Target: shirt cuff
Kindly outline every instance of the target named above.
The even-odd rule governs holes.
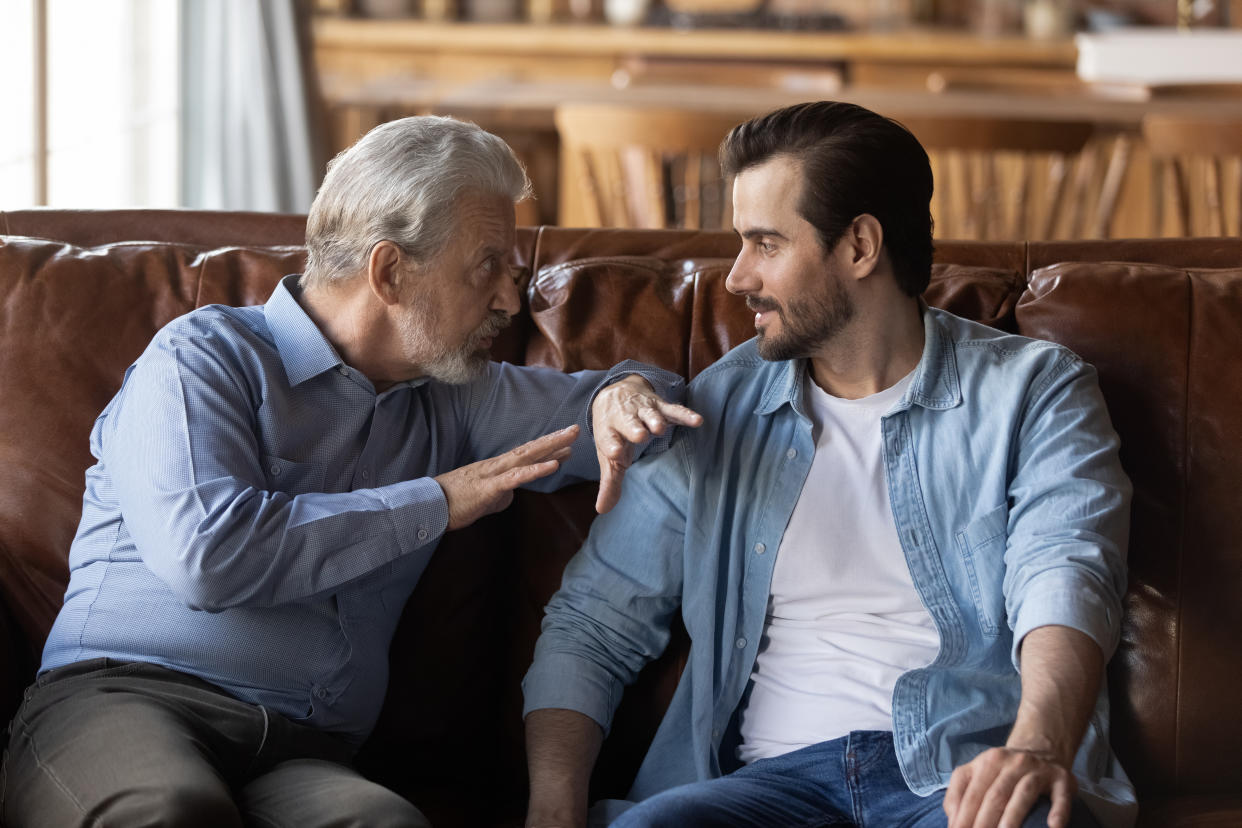
[[[1026,588],[1015,621],[1011,657],[1014,668],[1020,671],[1018,654],[1024,636],[1037,627],[1056,625],[1076,629],[1093,639],[1101,649],[1105,662],[1110,659],[1120,640],[1120,608],[1104,594],[1103,588],[1095,578],[1069,566],[1063,566],[1040,574]]]
[[[426,477],[390,485],[376,490],[389,510],[394,536],[403,556],[429,544],[437,542],[447,529],[448,519],[447,500],[442,488],[433,478]]]
[[[535,659],[522,682],[524,698],[523,719],[533,710],[552,708],[573,710],[591,718],[608,734],[613,715],[620,701],[621,691],[615,678],[597,665],[579,656],[568,653],[537,653]]]

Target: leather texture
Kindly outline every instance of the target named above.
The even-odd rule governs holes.
[[[1113,743],[1140,792],[1142,826],[1242,826],[1242,718],[1237,702],[1242,681],[1242,508],[1242,239],[1086,241],[1081,243],[939,243],[928,303],[1003,329],[1065,343],[1096,366],[1135,489],[1126,615],[1120,649],[1109,667]],[[0,544],[0,715],[9,719],[36,667],[41,646],[64,595],[67,551],[79,518],[90,427],[154,332],[173,317],[208,303],[262,303],[281,276],[302,268],[304,217],[186,211],[30,211],[0,215]],[[387,705],[359,761],[365,770],[419,804],[437,826],[520,825],[525,793],[519,682],[530,660],[544,604],[591,525],[594,487],[582,485],[548,495],[520,492],[511,509],[447,536],[407,607],[392,647],[393,667]],[[752,334],[751,315],[723,286],[738,240],[724,232],[544,228],[520,228],[514,257],[524,269],[525,310],[494,344],[495,358],[568,370],[605,367],[627,357],[645,360],[691,377]],[[592,783],[596,795],[623,796],[676,684],[688,645],[684,631],[627,692]]]

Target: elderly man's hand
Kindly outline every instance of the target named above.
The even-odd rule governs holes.
[[[630,375],[606,388],[597,395],[592,408],[594,437],[600,469],[600,486],[595,509],[601,514],[608,512],[620,499],[623,476],[633,460],[635,444],[640,444],[654,436],[661,435],[674,425],[697,427],[703,420],[699,414],[684,406],[668,402],[659,397],[649,383],[639,375]]]
[[[570,456],[571,446],[579,434],[580,428],[575,425],[530,441],[496,457],[469,464],[435,477],[445,494],[449,513],[448,530],[466,527],[483,516],[502,510],[513,500],[513,489],[555,472],[560,462]]]
[[[1059,759],[1048,753],[1004,747],[988,749],[953,772],[944,802],[949,828],[1019,828],[1040,797],[1046,795],[1052,800],[1047,823],[1050,828],[1063,828],[1068,825],[1077,788],[1077,780]]]

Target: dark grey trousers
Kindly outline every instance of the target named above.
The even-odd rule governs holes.
[[[0,773],[0,817],[8,828],[183,826],[325,828],[332,826],[429,828],[424,816],[402,797],[362,777],[349,766],[354,749],[332,735],[297,724],[259,706],[243,703],[200,679],[154,665],[94,659],[47,672],[26,690],[24,701],[12,723],[10,741]]]

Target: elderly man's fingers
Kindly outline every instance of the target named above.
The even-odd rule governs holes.
[[[509,491],[553,473],[560,467],[559,459],[549,459],[511,469],[493,480],[500,491]]]
[[[596,510],[598,514],[604,514],[611,510],[619,500],[622,492],[623,481],[625,473],[632,461],[633,448],[628,445],[622,445],[621,450],[615,457],[606,457],[602,451],[598,453],[600,468],[600,484],[596,504]]]
[[[619,502],[624,474],[624,470],[620,469],[610,462],[605,461],[601,465],[601,473],[600,484],[595,507],[598,514],[604,514],[608,512]]]
[[[701,425],[703,421],[702,415],[695,411],[685,406],[660,400],[658,404],[659,409],[663,416],[669,421],[679,425],[694,427]]]
[[[624,436],[620,435],[613,429],[605,433],[597,432],[597,453],[600,458],[602,474],[602,466],[605,459],[617,462],[625,462],[632,454],[631,444]]]
[[[562,450],[571,446],[577,438],[580,430],[579,425],[572,425],[566,428],[547,434],[516,447],[494,458],[498,470],[506,470],[547,458]]]
[[[661,410],[653,406],[643,406],[638,409],[637,414],[643,426],[643,440],[650,436],[657,436],[662,434],[668,429],[669,421]]]

